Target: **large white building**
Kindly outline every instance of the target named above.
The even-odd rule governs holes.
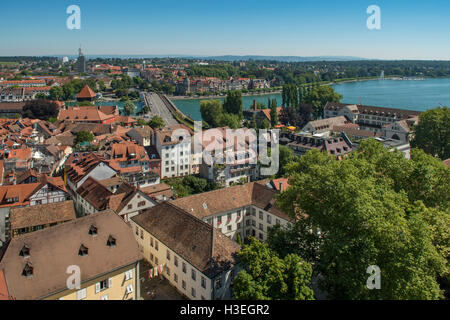
[[[184,125],[177,125],[163,128],[154,131],[152,145],[155,146],[157,151],[161,158],[161,178],[167,178],[185,176],[190,174],[191,150],[191,137],[193,133],[189,128]]]

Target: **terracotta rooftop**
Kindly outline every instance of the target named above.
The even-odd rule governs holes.
[[[96,95],[94,91],[93,91],[87,84],[80,92],[77,96],[78,99],[91,99],[96,97]]]
[[[175,206],[168,202],[165,202],[156,206],[146,210],[141,214],[131,218],[134,222],[151,234],[207,276],[211,278],[236,264],[238,260],[236,254],[240,249],[239,245],[208,224],[200,220],[183,210]]]
[[[67,266],[74,265],[79,266],[81,270],[81,279],[82,283],[131,264],[135,263],[141,259],[141,254],[131,229],[118,215],[111,210],[102,212],[81,218],[46,229],[26,234],[11,240],[0,264],[0,269],[3,269],[8,284],[9,294],[14,298],[20,300],[30,300],[41,299],[60,291],[67,290]],[[29,277],[23,276],[22,272],[27,262],[31,264],[33,269],[33,275]],[[88,256],[79,256],[79,249],[82,244],[88,249]],[[18,255],[25,246],[30,250],[28,258]],[[116,240],[115,247],[107,246],[107,240],[112,235]],[[88,233],[91,226],[95,226],[98,231],[98,235],[94,237]]]
[[[200,219],[219,213],[233,210],[242,207],[253,205],[258,207],[282,218],[286,220],[290,220],[287,214],[282,211],[275,203],[275,196],[277,192],[260,183],[254,182],[212,191],[178,199],[172,202],[172,204],[186,211]]]
[[[70,201],[60,202],[41,205],[17,208],[11,208],[10,213],[10,217],[11,229],[18,229],[55,223],[59,223],[76,219],[73,201],[71,199]]]

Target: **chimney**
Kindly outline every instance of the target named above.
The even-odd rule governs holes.
[[[283,183],[284,182],[280,182],[279,184],[280,192],[282,191]]]

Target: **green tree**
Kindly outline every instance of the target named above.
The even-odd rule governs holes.
[[[277,110],[276,101],[275,99],[275,105],[273,102],[271,105],[270,118],[271,116],[271,126],[274,127],[277,125],[278,125],[278,114]]]
[[[127,100],[124,105],[124,109],[123,107],[124,113],[125,115],[129,116],[134,114],[136,110],[136,106],[129,100]]]
[[[427,111],[420,114],[418,125],[413,128],[413,139],[411,143],[412,146],[422,149],[426,152],[434,156],[440,157],[443,160],[450,158],[450,109],[447,107],[439,107]]]
[[[52,100],[62,100],[64,96],[64,91],[62,87],[58,86],[54,86],[50,89],[49,93],[51,101]]]
[[[305,94],[303,98],[303,102],[309,104],[313,105],[314,109],[315,117],[319,118],[323,117],[323,111],[325,106],[327,102],[340,102],[343,96],[339,94],[330,86],[317,86],[310,89],[307,94]]]
[[[202,119],[206,122],[212,127],[217,127],[219,126],[218,122],[218,118],[223,112],[223,108],[220,100],[202,100],[200,104],[200,110],[202,117]]]
[[[268,240],[273,249],[284,247],[282,254],[297,253],[314,265],[314,275],[320,275],[319,286],[333,298],[340,299],[437,299],[442,297],[437,277],[448,274],[447,262],[443,255],[448,249],[448,241],[433,235],[433,228],[441,230],[448,224],[448,203],[443,205],[436,194],[449,187],[449,170],[444,171],[441,165],[439,174],[447,175],[441,180],[431,167],[427,168],[424,159],[406,160],[401,152],[391,152],[374,140],[365,140],[359,146],[358,150],[339,162],[327,154],[314,150],[287,166],[290,188],[278,197],[278,204],[296,220],[295,227],[287,233],[279,230]],[[381,290],[367,290],[366,283],[368,276],[366,269],[373,264],[381,267],[382,279]],[[406,186],[414,176],[424,185],[420,190],[412,190]],[[433,224],[429,221],[435,210],[442,211],[440,222]],[[445,248],[438,249],[437,242]],[[422,193],[427,188],[430,194]],[[434,181],[430,175],[436,175]],[[429,208],[423,203],[429,203]],[[406,174],[404,178],[396,180]]]
[[[224,111],[228,113],[237,115],[241,120],[243,117],[243,108],[242,95],[241,91],[229,91],[225,99],[223,106]]]
[[[285,177],[287,173],[286,170],[290,163],[294,162],[299,158],[294,155],[294,151],[290,148],[286,146],[280,145],[279,148],[279,170],[277,176],[278,177]]]
[[[277,254],[269,248],[267,244],[263,243],[252,237],[250,240],[250,244],[245,246],[238,254],[244,267],[244,271],[241,271],[233,281],[233,289],[235,297],[239,300],[314,300],[314,294],[311,288],[311,282],[312,268],[310,264],[301,260],[299,256],[292,254],[287,255],[284,259],[279,258]]]
[[[38,93],[35,95],[35,99],[47,99],[47,95],[43,93]]]
[[[76,134],[75,144],[77,144],[85,142],[91,142],[94,140],[94,136],[91,132],[85,131],[81,131]]]
[[[151,128],[156,129],[161,128],[165,126],[165,123],[163,119],[157,115],[155,115],[149,122],[148,124]]]
[[[49,100],[43,99],[38,99],[36,100],[28,101],[25,105],[23,111],[23,117],[26,118],[45,120],[47,120],[52,117],[58,117],[59,107],[56,103]]]
[[[142,108],[142,113],[144,114],[148,114],[150,111],[149,107],[146,105]]]
[[[232,129],[236,129],[240,127],[240,121],[238,116],[234,114],[224,113],[223,113],[219,115],[217,119],[217,127],[223,127],[227,126],[231,128]]]

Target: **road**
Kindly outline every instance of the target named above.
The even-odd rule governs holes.
[[[155,115],[157,115],[163,119],[166,125],[166,126],[170,126],[178,124],[176,120],[172,115],[168,109],[165,104],[161,99],[156,93],[145,93],[143,94],[144,100],[150,111],[149,115],[152,117]]]

